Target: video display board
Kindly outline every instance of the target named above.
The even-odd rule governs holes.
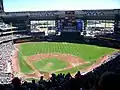
[[[76,30],[76,24],[75,11],[66,11],[65,13],[65,17],[63,21],[62,19],[63,29],[63,30],[67,31],[72,30],[72,31]]]
[[[75,12],[76,11],[66,11],[65,13],[65,17],[63,18],[59,18],[61,19],[57,20],[57,26],[58,32],[82,32],[84,24],[84,21],[81,19],[76,19]]]

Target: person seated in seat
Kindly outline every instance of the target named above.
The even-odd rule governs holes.
[[[38,84],[45,84],[45,81],[43,76],[41,76],[39,82],[38,80]]]
[[[32,80],[31,86],[31,90],[37,90],[38,87],[35,81],[36,80]]]
[[[80,79],[81,75],[80,71],[79,70],[75,76],[76,79]]]
[[[12,90],[22,90],[21,85],[21,80],[17,77],[15,77],[14,79],[13,77],[12,84],[14,87],[14,89]]]
[[[105,74],[104,72],[100,78],[98,87],[100,87],[97,89],[102,90],[120,90],[119,83],[120,83],[119,80],[119,76],[112,72],[105,72]]]

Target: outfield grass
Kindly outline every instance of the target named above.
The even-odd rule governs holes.
[[[69,54],[77,56],[81,58],[86,61],[89,61],[90,63],[91,64],[83,65],[79,66],[72,69],[61,71],[59,72],[63,72],[65,73],[70,72],[72,73],[77,71],[81,69],[82,68],[86,67],[96,62],[96,60],[100,58],[102,56],[107,55],[105,54],[110,54],[118,50],[111,48],[103,47],[92,45],[82,44],[68,43],[60,42],[62,43],[58,42],[41,42],[35,43],[37,42],[33,43],[35,42],[31,43],[25,43],[20,45],[20,51],[22,54],[23,55],[19,55],[19,61],[21,69],[21,71],[25,73],[30,72],[32,72],[31,68],[27,65],[26,65],[24,60],[25,60],[24,56],[29,56],[42,53],[54,53]],[[49,67],[47,66],[43,67],[43,65],[47,64],[47,61],[49,60],[44,60],[39,62],[35,64],[36,63],[33,63],[36,67],[37,68],[41,70],[45,70],[46,69],[47,71],[51,71],[60,68],[59,65],[60,64],[59,59],[58,62],[56,62],[57,60],[52,59],[54,60],[53,61],[51,60],[53,62],[57,64],[52,66],[53,67]],[[65,66],[64,64],[63,66]]]
[[[60,53],[64,54],[62,53],[71,54],[77,56],[87,61],[92,61],[97,59],[106,54],[109,54],[115,51],[115,49],[104,47],[97,46],[84,44],[77,44],[71,43],[67,43],[63,44],[65,43],[48,42],[49,43],[45,42],[41,42],[43,43],[29,43],[21,44],[20,46],[20,50],[23,54],[25,56],[29,56],[34,55],[40,53]]]
[[[68,63],[65,62],[61,60],[54,58],[48,58],[35,62],[33,62],[33,65],[38,69],[41,71],[46,72],[50,72],[55,70],[62,69],[68,66]]]

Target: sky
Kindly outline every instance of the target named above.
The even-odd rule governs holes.
[[[52,10],[78,10],[93,9],[120,9],[120,0],[3,0],[4,4],[4,9],[7,13],[8,10],[8,12],[13,11],[37,11]]]

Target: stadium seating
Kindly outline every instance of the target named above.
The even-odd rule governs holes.
[[[7,83],[6,84],[11,82],[11,80],[12,76],[11,78],[12,71],[9,71],[11,69],[12,70],[12,62],[11,58],[13,54],[14,47],[12,41],[4,43],[3,42],[0,46],[0,81],[1,79],[0,83],[5,83],[3,84]],[[11,67],[8,67],[8,64],[11,65]]]
[[[14,46],[12,40],[12,35],[3,35],[1,34],[0,37],[0,84],[7,84],[11,82],[12,76],[12,59],[11,59],[13,55]],[[7,28],[11,28],[11,26],[6,24],[2,22],[0,22],[0,29],[2,34],[3,31],[9,29]],[[7,42],[4,42],[5,41]]]

